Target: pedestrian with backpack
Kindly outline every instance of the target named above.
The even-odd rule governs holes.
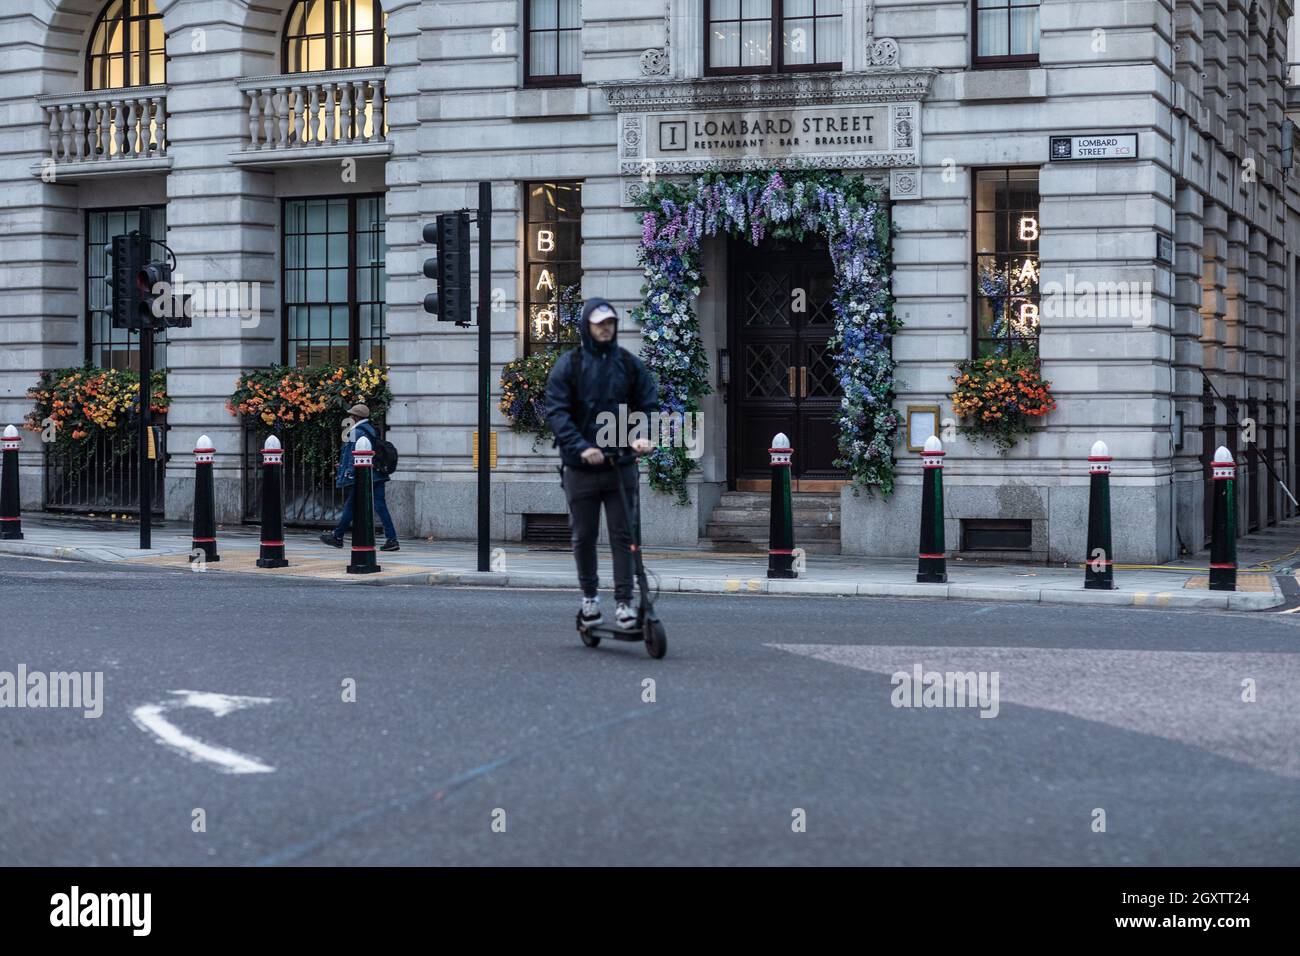
[[[337,548],[343,548],[345,535],[351,527],[353,521],[356,481],[353,453],[357,439],[365,435],[374,451],[373,478],[374,508],[382,523],[386,540],[380,551],[391,552],[400,550],[396,532],[386,501],[385,487],[397,463],[396,450],[392,444],[379,437],[377,428],[369,419],[370,411],[367,405],[358,402],[348,410],[354,422],[350,430],[349,440],[342,446],[336,478],[336,487],[346,489],[345,500],[339,522],[332,532],[328,531],[321,535],[322,542]]]
[[[622,483],[629,498],[636,494],[639,471],[635,455],[647,454],[653,446],[646,437],[610,436],[601,426],[602,416],[625,422],[634,411],[648,415],[659,410],[658,385],[639,357],[616,344],[617,312],[607,300],[594,298],[585,302],[579,325],[581,344],[559,357],[548,378],[544,398],[547,423],[555,435],[562,459],[562,481],[569,508],[572,541],[582,595],[581,617],[589,625],[603,620],[599,604],[596,541],[603,504],[613,555],[617,625],[622,629],[636,626],[637,612],[632,606],[634,560],[631,549],[632,535],[627,516],[623,512],[617,481]],[[615,467],[608,465],[607,456],[623,463]]]

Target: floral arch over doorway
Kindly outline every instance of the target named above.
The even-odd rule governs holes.
[[[659,381],[661,406],[664,414],[698,412],[700,398],[709,393],[709,365],[693,304],[706,282],[699,263],[702,238],[722,234],[758,243],[768,234],[800,242],[811,232],[826,236],[835,272],[834,301],[835,333],[830,341],[842,393],[836,466],[846,469],[856,484],[890,494],[894,483],[893,449],[899,429],[899,415],[893,407],[896,365],[892,356],[892,335],[902,326],[895,317],[890,287],[891,239],[887,202],[879,190],[862,179],[817,169],[766,173],[711,173],[685,183],[654,181],[643,192],[642,237],[638,255],[645,272],[644,301],[633,314],[642,323],[643,357]],[[695,465],[682,447],[658,447],[649,457],[650,485],[686,501],[686,478]]]

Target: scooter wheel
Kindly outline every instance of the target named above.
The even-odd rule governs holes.
[[[585,646],[593,648],[599,646],[600,642],[600,637],[582,626],[581,613],[577,614],[577,629],[581,639]]]
[[[648,655],[656,660],[664,657],[667,649],[666,630],[661,622],[655,621],[650,624],[645,640]]]

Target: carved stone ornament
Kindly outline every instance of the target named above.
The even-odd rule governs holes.
[[[640,57],[640,71],[643,76],[659,76],[666,75],[669,70],[669,60],[667,50],[655,48],[644,50]]]
[[[896,169],[890,171],[890,198],[896,200],[908,200],[921,198],[920,179],[917,170],[906,170]]]
[[[870,50],[870,61],[873,66],[896,66],[898,62],[899,50],[897,41],[891,38],[881,38],[873,41]]]
[[[874,103],[924,101],[938,69],[904,69],[874,69],[855,73],[788,75],[758,75],[732,78],[712,76],[706,80],[660,80],[614,81],[602,85],[610,106],[622,113],[670,110],[703,110],[761,106],[765,108],[822,104],[870,102]]]
[[[633,114],[623,116],[622,135],[622,156],[627,157],[635,157],[641,155],[641,148],[643,121],[641,116]]]

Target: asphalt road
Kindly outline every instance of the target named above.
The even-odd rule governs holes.
[[[1300,634],[1298,616],[889,600],[667,594],[658,604],[670,636],[668,657],[651,661],[638,643],[585,649],[573,633],[574,594],[553,592],[335,584],[0,557],[0,670],[104,672],[104,715],[90,720],[74,709],[0,708],[0,864],[909,864],[1296,865],[1300,859]],[[980,717],[980,707],[897,707],[891,673],[929,670],[997,673],[996,717]],[[193,744],[247,760],[264,772],[233,773],[161,739],[155,717]],[[180,690],[271,699],[237,709],[181,707]],[[1255,701],[1243,702],[1243,681],[1254,681]],[[355,702],[344,701],[347,680],[355,681]]]

